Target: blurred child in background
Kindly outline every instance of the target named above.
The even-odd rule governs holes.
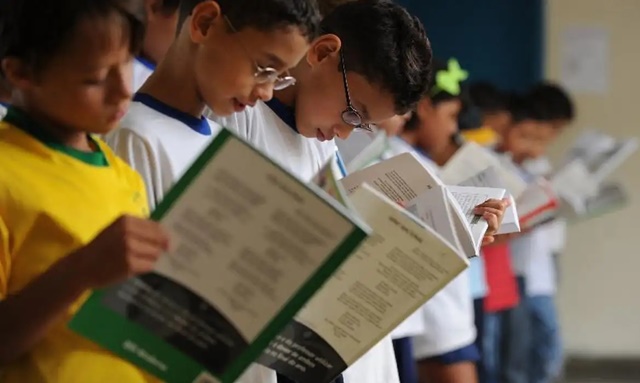
[[[518,247],[519,255],[526,281],[524,301],[527,310],[531,337],[528,356],[528,383],[551,383],[560,376],[562,364],[562,348],[559,323],[555,303],[558,276],[557,255],[564,247],[566,224],[562,219],[537,227],[531,235],[535,238],[515,240],[513,245]],[[539,103],[545,111],[545,121],[552,126],[554,132],[545,145],[545,150],[574,118],[574,109],[571,99],[563,89],[554,84],[542,83],[533,88],[530,93],[533,102]],[[548,176],[552,168],[547,156],[543,152],[541,156],[525,161],[523,166],[530,174]]]
[[[145,0],[145,10],[147,23],[147,27],[141,51],[134,61],[133,70],[133,86],[135,92],[139,89],[153,72],[158,64],[164,57],[176,36],[179,10],[179,0]]]
[[[425,305],[422,309],[426,325],[426,332],[413,338],[415,356],[418,361],[418,367],[420,382],[445,383],[472,383],[478,380],[476,364],[481,356],[475,342],[477,334],[474,321],[470,275],[481,276],[476,270],[481,267],[481,261],[472,261],[473,270],[463,273],[455,279]],[[434,168],[445,165],[457,150],[460,144],[456,137],[458,130],[458,118],[464,106],[464,99],[460,83],[466,79],[467,75],[455,60],[450,60],[448,65],[436,63],[435,71],[435,82],[429,94],[419,102],[401,137],[410,145],[417,148],[432,164]],[[504,210],[506,206],[504,202],[492,201],[498,209]],[[483,285],[483,280],[475,281],[474,285]]]
[[[498,144],[503,133],[511,123],[511,116],[508,106],[508,96],[490,83],[482,82],[469,85],[469,101],[477,110],[481,120],[481,126],[474,129],[468,129],[461,125],[462,134],[467,140],[472,141],[484,146],[493,146]]]
[[[493,355],[487,356],[498,363],[485,363],[491,367],[490,380],[508,383],[528,383],[529,354],[531,337],[528,312],[525,300],[527,262],[533,249],[543,245],[539,231],[534,229],[516,236],[509,243],[509,251],[518,287],[518,301],[513,307],[501,311],[496,318]],[[503,131],[502,139],[496,148],[498,152],[509,154],[524,181],[528,183],[534,180],[535,176],[526,171],[523,165],[526,161],[536,159],[544,154],[547,146],[556,133],[553,125],[549,123],[544,105],[538,98],[529,93],[525,95],[512,95],[510,99],[511,125]]]

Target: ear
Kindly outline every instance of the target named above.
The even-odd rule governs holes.
[[[195,6],[190,17],[187,21],[189,24],[189,28],[191,40],[196,43],[202,43],[210,34],[216,28],[222,30],[226,29],[226,23],[224,19],[220,8],[217,2],[213,1],[203,1]]]
[[[324,34],[315,39],[311,44],[306,56],[307,63],[312,67],[314,67],[328,60],[333,61],[337,63],[341,46],[341,41],[339,37],[333,34]]]
[[[16,58],[5,58],[0,63],[4,75],[9,86],[16,89],[24,89],[34,82],[32,71],[20,60]]]

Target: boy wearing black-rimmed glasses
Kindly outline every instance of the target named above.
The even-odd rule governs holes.
[[[369,126],[410,110],[428,89],[432,53],[422,25],[418,19],[409,15],[405,9],[393,2],[356,0],[337,7],[322,20],[321,27],[323,34],[314,40],[306,56],[290,73],[298,80],[294,86],[275,92],[274,99],[268,102],[258,102],[254,107],[220,121],[303,180],[310,180],[337,151],[333,138],[346,138],[353,130],[368,130]],[[398,375],[391,338],[386,338],[346,370],[340,380],[349,383],[398,383]],[[289,382],[286,378],[280,377],[279,383]]]

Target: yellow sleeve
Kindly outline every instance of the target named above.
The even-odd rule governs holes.
[[[138,202],[139,208],[142,213],[143,217],[148,218],[150,214],[150,210],[149,208],[150,204],[147,193],[147,188],[143,179],[141,175],[132,169],[132,171],[134,174],[134,186],[136,190],[140,195]]]
[[[0,218],[0,301],[6,297],[8,288],[8,283],[11,266],[11,257],[9,249],[9,231],[1,215]]]

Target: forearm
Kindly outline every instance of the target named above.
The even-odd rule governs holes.
[[[70,305],[76,301],[86,289],[80,279],[81,273],[75,270],[76,266],[71,258],[67,257],[55,264],[46,272],[34,280],[17,294],[11,295],[4,300],[0,302],[0,360],[0,366],[10,363],[14,360],[30,350],[37,341],[41,340],[54,323],[63,318]]]

